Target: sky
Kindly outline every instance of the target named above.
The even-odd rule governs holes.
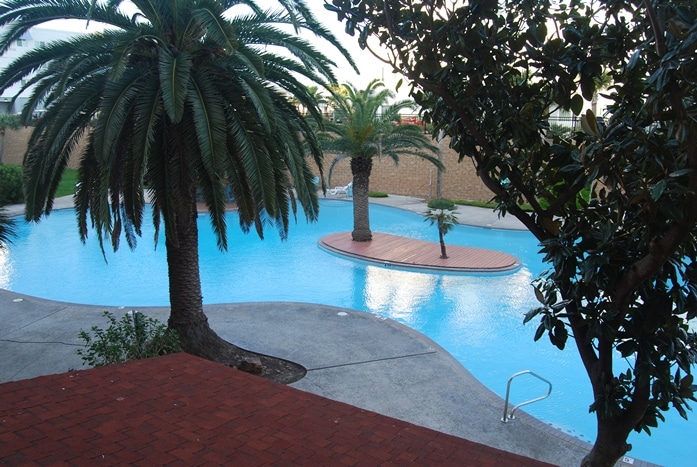
[[[368,84],[371,80],[377,78],[382,80],[393,91],[399,79],[399,75],[393,74],[391,69],[366,50],[360,49],[356,36],[350,36],[344,32],[344,24],[337,21],[336,14],[325,9],[322,0],[309,0],[308,3],[315,16],[330,29],[352,56],[360,71],[360,75],[356,74],[351,67],[347,65],[343,58],[333,58],[339,64],[341,73],[338,78],[343,82],[349,82],[361,88]],[[400,95],[408,87],[404,85],[400,91]]]

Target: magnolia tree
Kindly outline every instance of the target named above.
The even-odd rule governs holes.
[[[448,134],[461,160],[470,159],[481,179],[492,191],[501,213],[515,215],[538,239],[550,270],[533,283],[540,305],[523,318],[539,323],[535,339],[545,336],[560,350],[571,340],[579,353],[595,396],[588,404],[597,417],[597,438],[583,465],[612,465],[631,448],[626,439],[632,430],[650,432],[671,408],[686,417],[687,401],[694,400],[691,371],[695,358],[695,336],[687,324],[697,313],[696,221],[697,217],[697,4],[693,1],[470,0],[325,0],[326,7],[345,23],[346,31],[410,81],[413,96],[435,128],[433,134]],[[568,137],[550,133],[549,114],[558,108],[582,114],[582,129]],[[610,103],[604,119],[597,119],[592,111],[583,112],[606,73],[613,83],[602,93]],[[527,203],[532,210],[522,211],[520,204]]]

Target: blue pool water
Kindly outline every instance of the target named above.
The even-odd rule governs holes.
[[[475,246],[507,252],[521,259],[522,267],[514,272],[491,275],[454,275],[383,268],[333,255],[317,247],[317,239],[329,233],[352,230],[352,203],[339,200],[322,200],[319,223],[308,224],[302,219],[291,225],[288,241],[282,242],[272,228],[266,232],[266,240],[240,233],[235,213],[229,213],[229,253],[219,253],[206,216],[200,216],[200,257],[204,302],[295,301],[319,303],[365,311],[406,324],[439,343],[490,389],[503,397],[509,376],[527,368],[552,381],[554,388],[550,399],[524,407],[527,412],[558,428],[592,443],[595,436],[594,417],[587,412],[592,397],[584,371],[571,342],[565,351],[558,351],[545,338],[536,343],[532,342],[536,324],[522,325],[523,314],[536,304],[530,283],[545,267],[539,259],[537,242],[528,232],[506,231],[457,226],[446,237],[447,244]],[[49,299],[81,303],[131,307],[169,304],[164,241],[154,250],[152,227],[148,225],[135,253],[123,245],[118,254],[108,251],[106,264],[94,235],[83,246],[79,240],[73,211],[57,211],[37,225],[21,225],[18,237],[9,250],[0,251],[0,288]],[[697,415],[688,422],[671,412],[651,437],[635,433],[629,440],[635,447],[628,455],[672,467],[694,464],[692,441],[697,433]],[[416,214],[375,205],[371,206],[371,226],[372,230],[437,242],[437,231]],[[546,386],[524,375],[515,382],[512,398],[514,404],[545,393]],[[433,255],[440,255],[437,244]]]

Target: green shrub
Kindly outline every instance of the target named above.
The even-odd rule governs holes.
[[[546,136],[550,139],[556,141],[570,138],[574,132],[573,128],[568,126],[557,124],[551,124],[547,132]]]
[[[455,209],[455,203],[451,200],[443,198],[436,198],[428,201],[427,205],[429,209],[445,210],[449,210],[451,211]]]
[[[0,164],[0,206],[23,203],[24,199],[22,184],[22,172],[21,167],[12,165]]]
[[[369,192],[368,196],[374,198],[384,198],[388,197],[388,194],[384,192],[372,191],[370,192]]]
[[[81,329],[78,336],[85,342],[86,349],[78,349],[77,353],[82,359],[84,364],[96,367],[122,362],[154,357],[177,352],[181,350],[178,337],[175,331],[169,329],[163,324],[136,311],[129,312],[119,321],[109,312],[105,310],[104,315],[111,325],[105,330],[93,325],[91,329],[94,336]]]

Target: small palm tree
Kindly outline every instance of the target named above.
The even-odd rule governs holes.
[[[428,202],[428,211],[423,215],[426,217],[425,221],[430,221],[430,225],[436,224],[438,228],[439,238],[441,253],[441,258],[446,259],[448,258],[446,250],[446,246],[444,240],[444,236],[452,229],[454,225],[458,223],[457,217],[452,213],[457,209],[455,205],[451,200],[445,199],[433,199]]]
[[[328,176],[330,185],[333,170],[337,163],[346,158],[350,158],[350,164],[353,181],[353,204],[354,226],[352,234],[353,241],[370,241],[372,237],[369,220],[369,183],[374,157],[388,156],[397,164],[401,155],[413,155],[427,160],[442,170],[443,166],[437,157],[437,149],[419,126],[411,124],[399,124],[401,110],[413,108],[413,103],[408,100],[402,100],[391,104],[387,102],[395,96],[393,92],[385,88],[380,80],[372,80],[366,88],[360,91],[350,84],[343,84],[342,91],[333,94],[333,104],[342,121],[325,122],[325,130],[319,133],[320,144],[325,151],[339,154],[330,164]]]
[[[72,151],[84,136],[88,140],[80,156],[79,179],[75,200],[81,237],[86,239],[90,223],[94,226],[100,243],[107,240],[117,250],[122,233],[132,249],[140,232],[148,189],[156,228],[164,227],[171,309],[168,325],[179,333],[183,350],[211,359],[225,361],[234,350],[211,330],[203,310],[199,267],[196,192],[202,192],[220,249],[227,249],[225,214],[226,185],[230,183],[239,209],[240,224],[244,232],[254,228],[261,237],[265,225],[274,224],[282,236],[287,234],[290,211],[295,212],[297,199],[309,220],[317,219],[318,197],[303,145],[307,144],[321,171],[322,155],[311,127],[289,100],[294,96],[318,122],[322,118],[299,75],[321,86],[334,82],[333,63],[312,45],[287,28],[310,31],[347,54],[332,34],[314,19],[303,0],[277,0],[282,9],[264,13],[253,0],[130,0],[137,13],[128,16],[118,9],[122,1],[96,2],[88,0],[5,0],[0,8],[0,26],[6,27],[0,43],[0,54],[31,27],[56,19],[85,18],[108,26],[104,31],[46,44],[16,59],[0,76],[0,91],[24,80],[35,87],[21,117],[26,121],[39,103],[45,102],[47,112],[34,129],[24,161],[27,219],[35,221],[51,211],[54,194]]]

